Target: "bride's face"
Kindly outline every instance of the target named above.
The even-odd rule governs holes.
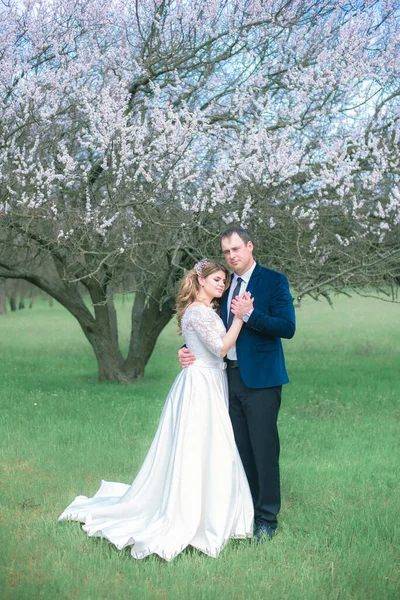
[[[226,278],[225,272],[221,270],[222,271],[217,271],[211,274],[205,278],[199,278],[199,282],[203,287],[202,289],[207,296],[210,300],[214,298],[220,298],[223,294],[225,290]]]

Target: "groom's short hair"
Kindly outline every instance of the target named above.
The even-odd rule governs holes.
[[[246,245],[251,239],[249,234],[247,230],[240,226],[232,226],[223,232],[220,237],[220,242],[222,242],[222,240],[226,238],[230,238],[235,233],[244,241]]]

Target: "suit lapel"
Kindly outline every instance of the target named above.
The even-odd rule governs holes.
[[[259,278],[261,273],[261,268],[260,266],[257,262],[256,265],[250,278],[249,282],[247,286],[246,291],[250,292],[253,297],[254,295],[254,290],[256,289],[258,281]]]

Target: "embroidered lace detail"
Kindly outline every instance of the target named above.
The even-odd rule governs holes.
[[[225,335],[226,331],[223,322],[213,309],[202,305],[196,305],[188,308],[185,312],[182,319],[182,332],[188,349],[195,355],[197,359],[202,360],[215,362],[214,356],[220,357],[220,352],[223,344],[221,338]]]

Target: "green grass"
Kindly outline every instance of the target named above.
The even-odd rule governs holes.
[[[87,537],[76,522],[57,523],[57,517],[77,494],[92,495],[97,489],[101,478],[130,483],[141,465],[154,433],[166,394],[179,369],[175,353],[181,342],[172,322],[161,335],[143,381],[131,386],[97,383],[94,357],[76,322],[60,307],[38,302],[35,308],[0,317],[0,476],[0,599],[67,599],[179,599],[307,599],[398,599],[400,586],[398,552],[400,520],[399,479],[400,307],[370,299],[338,297],[333,311],[324,303],[307,302],[297,311],[298,329],[295,338],[284,345],[292,384],[285,387],[280,419],[283,498],[279,533],[273,541],[259,547],[246,540],[231,541],[216,561],[196,551],[187,550],[169,564],[153,556],[139,562],[131,558],[129,549],[119,552],[105,540]],[[121,336],[126,346],[129,329],[129,305],[119,306]]]

